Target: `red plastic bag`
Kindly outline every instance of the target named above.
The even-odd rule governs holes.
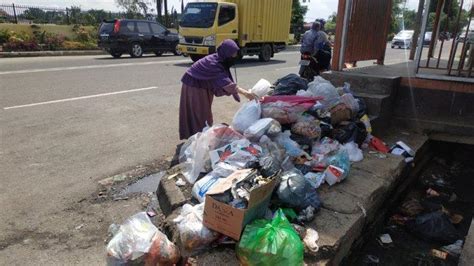
[[[380,152],[385,153],[389,153],[389,149],[383,141],[378,138],[373,136],[371,139],[370,143],[370,147]]]

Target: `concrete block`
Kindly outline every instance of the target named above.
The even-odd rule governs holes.
[[[157,196],[160,207],[165,216],[167,216],[173,212],[176,209],[184,205],[187,201],[183,193],[179,187],[175,183],[175,179],[170,179],[164,176],[161,180],[157,190]]]
[[[474,265],[474,220],[472,220],[471,223],[470,229],[466,238],[461,255],[459,262],[459,266],[469,266]]]
[[[345,81],[351,83],[351,89],[356,93],[360,92],[363,93],[370,93],[390,95],[399,87],[400,81],[400,77],[395,77],[379,76],[363,74],[345,71],[331,71],[320,74],[322,77],[332,82],[336,86],[343,86]]]

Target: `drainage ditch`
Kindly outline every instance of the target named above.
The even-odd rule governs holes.
[[[425,159],[420,171],[412,173],[412,179],[407,175],[407,181],[412,180],[400,189],[394,195],[380,212],[382,216],[364,230],[363,235],[353,246],[350,255],[344,260],[343,265],[457,265],[463,242],[469,230],[474,211],[474,193],[472,193],[474,186],[474,146],[443,142],[429,141],[427,151],[424,155]]]

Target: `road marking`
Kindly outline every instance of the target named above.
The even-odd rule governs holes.
[[[93,65],[86,66],[64,67],[51,68],[35,69],[20,70],[12,71],[8,71],[0,72],[0,75],[17,74],[35,73],[44,72],[62,71],[75,70],[87,69],[108,68],[120,67],[135,66],[151,65],[158,64],[179,63],[192,62],[188,59],[186,60],[177,60],[159,61],[143,62],[127,63],[115,64]]]
[[[21,105],[6,107],[2,108],[5,110],[22,108],[26,107],[30,107],[42,105],[52,104],[80,100],[94,98],[107,96],[114,95],[129,93],[134,92],[144,91],[156,89],[159,87],[154,86],[152,87],[151,87],[135,89],[106,93],[76,97],[57,100],[43,102]]]

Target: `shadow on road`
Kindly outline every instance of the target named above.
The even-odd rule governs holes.
[[[128,55],[124,55],[124,56],[119,58],[115,58],[111,56],[95,58],[93,59],[97,60],[129,60],[134,59],[136,60],[154,58],[158,58],[179,57],[172,54],[166,54],[159,56],[157,56],[153,54],[146,54],[148,55],[143,55],[143,56],[138,58],[134,58]]]
[[[268,62],[261,62],[257,59],[244,59],[235,65],[238,68],[245,68],[257,66],[273,65],[280,64],[284,64],[288,61],[282,60],[272,60]],[[181,67],[189,67],[193,64],[191,61],[188,63],[178,63],[174,64],[174,66]]]

